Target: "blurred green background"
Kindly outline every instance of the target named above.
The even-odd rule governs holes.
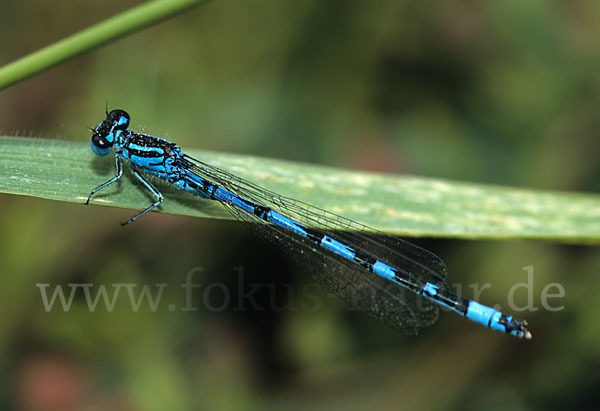
[[[154,214],[123,230],[118,223],[134,212],[0,195],[0,256],[3,284],[0,290],[0,407],[4,409],[49,410],[104,409],[128,410],[237,409],[457,409],[587,409],[600,401],[600,281],[600,255],[597,247],[514,241],[470,241],[422,239],[417,242],[446,259],[453,283],[463,286],[463,296],[474,296],[470,284],[490,284],[479,300],[527,318],[535,337],[527,343],[483,329],[451,313],[441,313],[438,323],[416,336],[404,336],[354,311],[315,285],[301,268],[283,258],[237,223]],[[4,134],[88,141],[91,128],[103,119],[105,105],[132,113],[132,128],[167,137],[185,147],[251,154],[355,169],[409,174],[540,189],[598,192],[600,172],[598,129],[600,125],[600,3],[579,1],[301,1],[217,1],[75,59],[0,93],[0,127]],[[140,3],[131,1],[4,1],[0,1],[0,64],[4,64]],[[110,312],[101,301],[92,313],[80,288],[66,313],[57,303],[47,313],[38,284],[48,284],[49,295],[60,285],[69,297],[69,284],[92,284],[92,298],[100,286],[135,284],[136,299],[145,285],[156,298],[158,284],[166,284],[156,311],[145,303],[135,312],[124,288]],[[531,302],[538,310],[519,312],[508,307],[508,296],[517,283],[527,282],[526,266],[534,267]],[[550,302],[565,309],[552,313],[541,306],[542,291],[549,283],[560,283],[566,295]],[[200,287],[192,289],[195,311],[184,311],[186,292],[181,286],[190,272]],[[514,292],[518,308],[528,305],[528,294],[523,287]]]

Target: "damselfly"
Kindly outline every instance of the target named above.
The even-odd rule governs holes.
[[[121,178],[123,174],[123,161],[128,160],[131,172],[154,196],[155,202],[123,224],[129,224],[161,204],[164,198],[144,174],[157,177],[198,196],[220,202],[238,219],[248,222],[268,235],[272,240],[312,266],[315,276],[331,291],[355,307],[393,327],[408,333],[416,333],[420,327],[429,326],[437,320],[439,307],[446,308],[489,328],[529,340],[532,335],[527,327],[527,322],[453,293],[448,287],[446,266],[439,257],[417,246],[329,212],[269,191],[230,173],[195,159],[183,153],[177,145],[161,138],[129,130],[130,115],[122,110],[112,110],[93,131],[91,147],[96,154],[105,155],[115,148],[116,176],[93,190],[87,199],[86,205],[95,193]]]

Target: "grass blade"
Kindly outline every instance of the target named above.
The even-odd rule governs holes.
[[[588,194],[556,193],[454,182],[420,177],[387,175],[343,170],[255,157],[186,150],[193,156],[229,171],[281,194],[307,202],[389,233],[404,235],[468,238],[496,238],[503,239],[528,238],[554,240],[573,243],[600,243],[600,196]],[[64,201],[83,203],[91,190],[115,175],[114,156],[98,157],[93,154],[88,144],[43,139],[0,137],[0,192]],[[167,197],[160,210],[166,213],[215,218],[231,218],[230,214],[213,201],[199,199],[156,180],[156,185]],[[103,190],[91,203],[143,210],[150,203],[150,197],[136,185],[128,172],[121,182]]]
[[[78,55],[91,50],[108,42],[114,40],[185,11],[193,7],[207,2],[207,0],[158,0],[141,5],[95,25],[0,68],[0,91],[16,83],[50,68]]]

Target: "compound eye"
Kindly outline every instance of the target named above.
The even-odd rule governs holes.
[[[101,134],[94,133],[90,141],[92,150],[99,155],[104,155],[108,154],[111,150],[113,145],[107,138],[100,135]]]

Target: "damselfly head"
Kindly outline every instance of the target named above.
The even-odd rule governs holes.
[[[130,120],[130,116],[126,111],[117,109],[118,110],[112,110],[110,113],[109,112],[105,121],[109,121],[115,130],[125,130],[129,126]]]
[[[127,129],[130,121],[130,117],[127,112],[120,110],[112,110],[107,116],[93,131],[90,144],[93,151],[99,155],[105,155],[110,152],[115,142],[118,132]]]

